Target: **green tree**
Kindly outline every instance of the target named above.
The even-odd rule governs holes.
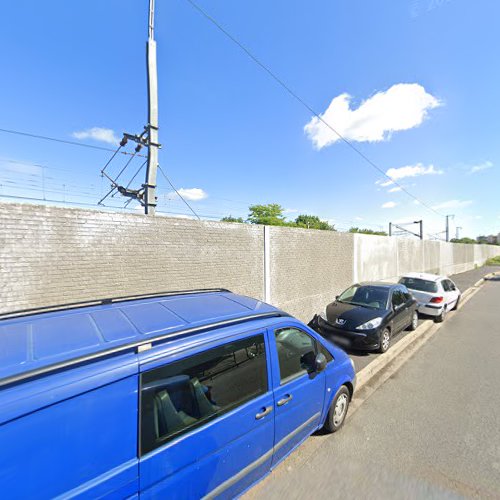
[[[451,242],[454,243],[474,244],[477,242],[473,239],[468,237],[464,237],[459,239],[455,238],[451,239]]]
[[[334,226],[325,221],[320,220],[319,216],[307,215],[303,214],[298,216],[295,220],[295,226],[300,227],[311,229],[328,230],[335,231]]]
[[[244,223],[245,222],[242,217],[240,217],[236,218],[231,215],[224,217],[220,220],[223,222]]]
[[[387,233],[384,231],[375,231],[370,229],[354,227],[351,227],[349,230],[350,233],[355,233],[373,235],[387,236]]]
[[[253,224],[257,224],[274,225],[281,226],[286,225],[285,218],[283,214],[283,208],[278,204],[272,203],[274,204],[260,205],[253,205],[249,207],[250,212],[248,217],[248,221]]]

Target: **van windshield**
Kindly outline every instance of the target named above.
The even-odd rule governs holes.
[[[432,293],[437,293],[437,286],[436,282],[422,279],[418,278],[404,277],[398,282],[405,285],[408,289],[425,292]]]

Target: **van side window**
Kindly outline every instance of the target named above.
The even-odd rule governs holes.
[[[276,331],[275,335],[279,361],[281,384],[300,375],[304,374],[313,370],[317,349],[317,344],[315,340],[303,331],[296,328],[284,328]]]
[[[190,431],[252,399],[267,392],[268,388],[264,335],[260,334],[242,340],[229,343],[152,370],[141,374],[141,455],[146,453],[185,433]]]

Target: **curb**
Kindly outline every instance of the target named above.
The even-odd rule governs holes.
[[[462,294],[462,297],[466,297],[470,294],[474,292],[474,289],[479,288],[486,281],[498,275],[500,275],[500,270],[499,272],[495,271],[486,275],[479,280]]]
[[[432,321],[429,321],[418,327],[415,331],[408,334],[398,342],[387,352],[379,356],[371,363],[357,373],[357,378],[356,391],[359,392],[362,388],[366,386],[381,372],[405,351],[415,347],[411,352],[412,355],[415,352],[433,335],[437,332],[442,325],[442,323],[437,324]],[[488,279],[497,275],[497,271],[486,275],[469,288],[463,293],[459,304],[457,310],[459,310],[478,292],[481,287]],[[362,403],[357,401],[358,406]],[[456,312],[451,312],[452,315]],[[402,362],[398,367],[402,365]]]

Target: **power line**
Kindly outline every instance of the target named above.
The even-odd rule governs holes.
[[[196,3],[192,0],[186,0],[189,4],[221,31],[222,33],[234,43],[254,62],[260,67],[296,100],[302,105],[335,134],[349,147],[369,164],[385,177],[391,181],[410,197],[416,200],[424,207],[441,217],[444,216],[425,203],[392,178],[381,168],[369,158],[350,141],[346,138],[331,125],[324,120],[322,116],[294,91],[267,66],[263,63],[244,45],[231,34],[209,14]]]
[[[24,161],[14,160],[6,158],[0,158],[0,162],[7,163],[16,164],[24,166],[29,166],[44,169],[55,170],[74,173],[74,170],[60,168],[58,167],[52,167],[45,165]],[[28,174],[25,172],[19,172],[24,174]],[[20,173],[17,171],[15,172]]]
[[[44,140],[60,143],[82,147],[104,151],[115,152],[114,149],[102,146],[93,145],[72,141],[40,135],[15,130],[7,129],[0,128],[0,132],[12,134],[34,138]],[[122,151],[121,150],[120,154],[128,155],[132,155],[133,153]],[[137,155],[139,156],[146,157],[143,155]]]
[[[201,220],[200,217],[186,200],[182,196],[172,183],[163,170],[160,165],[158,165],[158,169],[162,174],[172,188],[181,199],[191,211],[198,219],[199,220]]]

